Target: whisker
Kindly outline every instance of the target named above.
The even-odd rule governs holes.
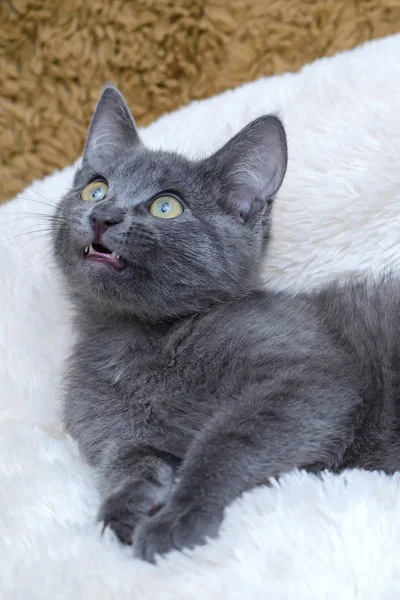
[[[35,263],[27,262],[23,262],[17,263],[18,268],[19,267],[23,267],[23,266],[31,268],[40,262],[40,260],[46,259],[47,257],[51,255],[52,250],[50,249],[50,245],[47,246],[41,249],[32,256],[36,257],[41,253],[44,251],[42,250],[49,251],[45,254],[43,254],[38,258],[40,259],[34,262]]]
[[[26,214],[28,215],[22,215],[19,217],[15,217],[6,221],[2,222],[0,220],[0,227],[23,221],[30,220],[32,221],[39,217],[37,220],[39,221],[65,223],[65,219],[62,217],[49,217],[49,219],[47,215]]]
[[[57,218],[57,215],[50,213],[39,213],[28,211],[12,211],[10,212],[0,212],[0,214],[9,215],[25,215],[38,216],[42,216],[48,218]]]
[[[49,250],[49,253],[53,251],[53,245],[51,241],[47,242],[42,247],[37,249],[34,253],[24,257],[24,263],[26,263],[27,259],[29,259],[43,253],[43,251]],[[19,248],[23,248],[27,244],[32,241],[37,240],[41,240],[39,239],[48,237],[47,233],[41,234],[43,233],[39,232],[35,234],[35,237],[29,237],[24,243],[19,246]]]
[[[37,199],[30,196],[23,196],[19,195],[16,197],[20,200],[31,201],[31,202],[42,203],[42,201]],[[52,206],[50,207],[55,208],[57,207],[57,203],[53,204],[51,204],[51,199],[48,204],[44,204],[47,206]]]
[[[18,197],[24,200],[29,201],[49,207],[53,209],[57,209],[62,212],[65,212],[65,214],[72,214],[72,211],[66,207],[65,206],[61,207],[61,206],[57,204],[53,204],[45,202],[42,201],[34,198],[22,197]]]
[[[25,242],[18,246],[19,249],[23,248],[30,242],[38,240],[44,238],[48,237],[48,234],[45,233],[45,234],[36,235],[36,237],[28,238]],[[39,231],[38,233],[40,233]],[[49,247],[48,245],[47,247]]]
[[[46,202],[30,196],[20,196],[19,194],[18,199],[19,199],[45,205],[46,206],[53,208],[57,208],[58,203],[44,197],[43,197]]]
[[[31,191],[46,200],[50,202],[51,202],[51,200],[39,192],[30,187],[29,187],[25,189],[27,189]],[[56,204],[61,200],[62,196],[56,201]],[[67,193],[69,188],[68,187],[65,191],[65,195]]]
[[[22,236],[30,236],[39,233],[48,235],[52,233],[52,230],[48,229],[39,229],[31,231],[27,231],[26,229],[19,233],[15,235],[5,239],[2,239],[0,242],[2,244],[12,241]],[[33,238],[29,238],[29,240],[31,239]],[[27,226],[30,227],[32,226]]]

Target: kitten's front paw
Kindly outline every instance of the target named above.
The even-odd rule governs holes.
[[[173,549],[193,548],[194,546],[204,544],[207,537],[216,537],[223,515],[222,511],[209,511],[195,504],[177,507],[170,503],[160,510],[156,515],[141,522],[135,531],[133,538],[134,556],[150,562],[154,562],[156,553],[162,555]]]
[[[148,517],[149,513],[143,506],[143,498],[138,497],[138,486],[134,484],[128,485],[106,499],[101,507],[98,516],[98,520],[104,524],[104,528],[110,527],[122,542],[129,545],[132,544],[132,537],[135,529],[139,522]],[[150,512],[156,511],[156,507],[151,507]]]

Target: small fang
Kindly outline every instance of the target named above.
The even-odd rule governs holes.
[[[120,259],[120,255],[118,254],[116,254],[116,259],[119,260]]]
[[[88,255],[89,250],[89,246],[86,246],[84,249],[85,256],[87,253]]]

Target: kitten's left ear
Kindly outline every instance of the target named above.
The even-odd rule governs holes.
[[[141,143],[134,120],[128,106],[119,90],[115,87],[111,85],[106,85],[103,90],[94,112],[91,122],[85,147],[83,157],[83,164],[87,163],[93,168],[101,172],[104,167],[120,152],[128,149],[133,148]]]
[[[261,210],[266,203],[275,196],[283,181],[287,166],[287,144],[285,131],[281,121],[277,117],[269,115],[258,118],[243,129],[209,159],[214,166],[221,171],[226,183],[227,192],[223,200],[227,208],[243,220],[247,219],[252,212]]]

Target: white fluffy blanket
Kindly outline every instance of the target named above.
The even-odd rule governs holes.
[[[78,599],[262,599],[400,599],[400,479],[376,473],[350,472],[337,477],[328,474],[321,479],[302,473],[291,473],[271,488],[258,488],[237,501],[227,511],[219,539],[186,554],[173,553],[154,566],[136,560],[108,534],[101,538],[95,518],[99,500],[89,471],[60,425],[57,401],[62,362],[71,342],[70,316],[51,261],[47,222],[30,216],[34,213],[48,213],[71,182],[72,166],[26,189],[18,198],[0,209],[0,375],[0,598],[23,600]],[[263,113],[277,111],[283,116],[288,132],[290,155],[288,175],[274,208],[274,239],[265,269],[265,282],[280,288],[304,289],[336,277],[399,264],[400,254],[400,36],[394,36],[305,67],[300,74],[263,79],[167,115],[142,132],[145,141],[154,146],[179,149],[197,156],[210,152],[250,120]]]

